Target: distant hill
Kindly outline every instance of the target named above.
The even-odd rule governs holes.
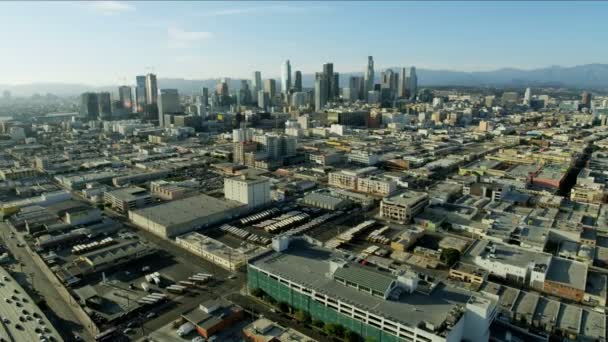
[[[570,67],[553,66],[529,70],[510,68],[505,68],[492,71],[473,72],[421,69],[417,70],[420,86],[494,86],[498,87],[553,86],[590,89],[608,89],[608,64],[588,64]],[[98,91],[102,90],[116,92],[118,85],[99,87],[89,86],[85,84],[38,83],[20,85],[0,85],[0,91],[9,90],[15,95],[19,96],[24,95],[52,93],[58,95],[76,95],[85,91]],[[159,78],[159,88],[177,88],[182,94],[192,94],[199,93],[202,87],[214,88],[220,78],[212,79],[194,80],[175,78]],[[361,76],[361,72],[341,73],[340,82],[342,87],[347,85],[349,77],[354,75]],[[303,74],[303,83],[304,87],[313,87],[314,74]],[[229,88],[234,89],[240,87],[240,79],[234,77],[230,81]],[[381,69],[376,69],[376,78],[379,78]],[[401,67],[392,67],[393,71],[398,71]]]

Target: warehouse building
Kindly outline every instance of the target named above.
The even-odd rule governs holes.
[[[217,199],[213,197],[201,194],[201,195],[186,198],[143,209],[129,211],[129,219],[140,228],[148,231],[164,238],[168,238],[187,233],[199,228],[206,227],[237,217],[244,213],[249,209],[241,203],[233,201]]]
[[[248,290],[260,289],[278,301],[287,302],[291,307],[308,312],[312,318],[341,325],[365,338],[371,338],[381,342],[414,341],[487,341],[489,337],[489,327],[497,313],[495,300],[472,294],[463,289],[451,287],[440,283],[430,288],[418,285],[418,275],[411,273],[402,273],[397,275],[347,261],[347,257],[336,251],[311,245],[300,239],[291,240],[275,238],[272,251],[250,261],[248,265]]]
[[[226,199],[236,201],[245,204],[250,208],[257,208],[268,204],[271,202],[270,193],[270,183],[269,179],[261,177],[254,177],[243,175],[231,178],[226,178],[224,181],[224,193]]]
[[[146,189],[134,186],[110,191],[104,193],[104,202],[109,205],[114,209],[122,213],[125,213],[130,210],[143,207],[152,203],[152,197]]]

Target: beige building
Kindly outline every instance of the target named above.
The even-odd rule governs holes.
[[[427,205],[429,200],[427,194],[422,192],[406,191],[406,192],[389,197],[384,198],[381,202],[380,207],[380,216],[385,219],[402,223],[410,222],[414,216],[418,214]]]

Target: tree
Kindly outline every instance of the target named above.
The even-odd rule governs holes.
[[[278,303],[278,307],[281,312],[285,313],[289,312],[289,310],[290,308],[288,303],[283,301],[282,301]]]
[[[305,323],[309,322],[311,317],[310,316],[308,313],[302,310],[297,310],[295,314],[295,318],[300,322]]]
[[[460,259],[460,252],[457,250],[453,248],[447,248],[443,250],[442,250],[440,258],[440,260],[448,266],[452,266],[455,263]]]
[[[366,338],[365,341],[366,342],[377,342],[377,339],[373,337],[370,336]]]
[[[344,335],[345,329],[342,325],[330,323],[326,323],[324,326],[324,330],[328,335],[336,337],[343,337]]]
[[[355,332],[351,330],[346,330],[344,333],[344,337],[345,341],[350,342],[357,342],[361,341],[361,336]]]

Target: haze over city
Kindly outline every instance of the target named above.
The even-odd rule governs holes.
[[[582,2],[577,6],[564,2],[428,2],[192,2],[138,2],[101,1],[96,2],[2,2],[0,28],[4,35],[0,68],[1,84],[18,84],[43,82],[66,83],[81,83],[100,86],[124,83],[125,79],[131,80],[140,70],[174,78],[200,79],[224,77],[240,78],[249,77],[252,70],[259,70],[270,77],[279,77],[278,63],[288,58],[305,73],[314,73],[318,65],[330,60],[336,62],[336,70],[342,72],[361,71],[361,60],[373,53],[380,68],[417,64],[418,68],[466,71],[494,70],[504,67],[530,69],[554,65],[569,66],[606,62],[608,46],[597,43],[604,39],[608,26],[604,16],[608,9],[607,2]]]
[[[79,2],[0,2],[0,194],[0,342],[520,342],[608,341],[608,87],[607,2],[378,2],[366,1],[312,2],[83,1]]]

